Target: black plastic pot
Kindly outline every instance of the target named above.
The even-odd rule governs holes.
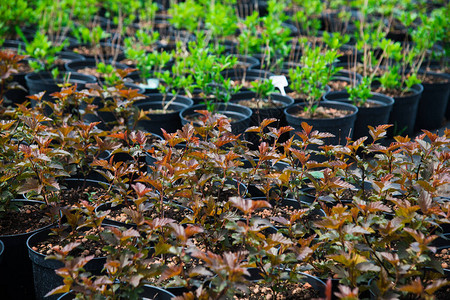
[[[334,76],[332,78],[330,81],[330,82],[337,81],[342,81],[347,82],[348,86],[350,86],[354,84],[358,84],[362,81],[362,77],[361,75],[351,71],[345,70],[341,70]],[[335,91],[331,86],[330,84],[330,86],[332,91]]]
[[[279,120],[279,123],[282,127],[285,123],[285,120],[283,112],[286,107],[288,107],[294,103],[294,99],[288,96],[284,96],[280,94],[272,94],[271,97],[273,101],[281,104],[281,106],[272,108],[260,108],[262,109],[255,108],[251,108],[253,113],[251,119],[250,126],[259,126],[262,120],[270,118],[275,118]],[[248,91],[246,92],[240,92],[233,95],[230,101],[233,103],[239,104],[239,101],[244,100],[249,100],[253,99],[257,94],[253,92]]]
[[[97,69],[97,65],[98,63],[99,62],[94,59],[89,58],[89,59],[76,60],[66,63],[65,66],[66,71],[77,72],[82,69],[86,68],[90,68]],[[121,69],[123,70],[129,68],[127,65],[119,63],[112,63],[113,67],[117,69]],[[103,77],[101,77],[97,79],[100,79],[101,81],[105,81]]]
[[[100,188],[104,188],[105,184],[109,184],[104,181],[80,178],[65,178],[61,183],[62,186],[68,189],[74,189],[90,187]]]
[[[24,51],[26,46],[26,45],[23,41],[15,40],[5,40],[1,46],[1,49],[10,49],[16,52]],[[19,52],[18,54],[20,54]]]
[[[182,127],[179,113],[180,111],[193,105],[193,101],[186,97],[169,94],[165,96],[161,94],[148,94],[146,99],[140,100],[134,104],[138,109],[146,111],[151,110],[162,110],[167,103],[171,102],[167,108],[169,112],[165,113],[160,112],[158,113],[148,113],[147,116],[150,120],[140,120],[137,124],[139,128],[146,130],[144,131],[155,133],[162,136],[161,128],[170,133],[174,132]],[[165,103],[163,106],[163,100],[164,99]]]
[[[278,128],[286,125],[286,120],[283,112],[286,107],[288,107],[294,103],[294,99],[288,96],[284,96],[280,94],[272,94],[271,97],[273,101],[281,105],[282,106],[267,108],[251,108],[253,114],[252,115],[250,123],[250,126],[259,126],[262,120],[270,118],[274,118],[278,120],[277,122],[271,124],[272,127],[276,127]],[[230,102],[241,105],[239,102],[242,100],[249,100],[253,99],[256,95],[256,93],[249,91],[244,91],[233,95]],[[260,143],[260,137],[255,133],[246,133],[246,138],[251,144],[249,145],[251,149],[256,149]],[[283,139],[288,137],[290,135],[286,134]]]
[[[382,94],[376,93],[372,93],[372,95],[368,101],[379,106],[371,107],[358,107],[358,111],[354,127],[353,138],[355,140],[361,137],[365,136],[369,136],[368,125],[375,127],[379,125],[388,123],[390,113],[394,104],[394,99],[388,96]],[[349,99],[349,93],[342,91],[336,92],[330,92],[324,95],[323,99],[326,101],[336,101],[346,103],[352,103]]]
[[[98,97],[95,97],[92,103],[97,106],[96,116],[95,114],[85,114],[85,121],[90,122],[102,122],[96,126],[100,129],[105,130],[109,130],[113,128],[113,126],[118,122],[112,110],[105,109],[105,104],[102,98]],[[137,90],[137,93],[141,94],[145,91],[139,86],[131,83],[126,82],[124,85],[126,89],[130,89],[129,88]],[[87,104],[84,102],[81,103],[81,108],[85,108]],[[109,97],[105,100],[111,100]]]
[[[148,103],[150,103],[154,102],[158,103],[162,101],[164,97],[164,95],[159,93],[144,93],[145,99],[139,100],[133,103],[135,104]],[[179,95],[175,95],[175,100],[174,98],[173,103],[175,103],[189,107],[193,105],[194,104],[193,100],[187,97]],[[170,93],[168,93],[166,97],[166,102],[170,101],[174,95]]]
[[[447,82],[430,84],[428,83],[422,83],[423,87],[423,91],[419,103],[415,126],[415,130],[418,131],[421,129],[433,129],[440,128],[443,122],[450,93],[450,75],[431,72],[427,72],[427,76],[437,77],[441,79],[447,79]]]
[[[8,80],[8,83],[16,82],[20,86],[10,88],[5,92],[4,97],[6,101],[12,103],[16,104],[23,103],[30,100],[27,97],[29,94],[27,87],[27,84],[25,79],[26,75],[30,74],[32,72],[22,72],[16,73],[11,75],[11,80]],[[23,65],[28,65],[29,61],[37,62],[39,64],[43,67],[43,64],[37,60],[33,58],[28,57],[20,61],[18,64]]]
[[[245,80],[251,82],[251,81],[269,79],[269,77],[274,75],[273,73],[262,70],[253,69],[249,70],[236,68],[237,69],[227,69],[221,72],[221,73],[225,79],[231,78],[229,79],[234,80],[243,80],[245,77]],[[240,89],[242,90],[240,91],[247,91],[248,89],[244,87]]]
[[[28,257],[26,242],[30,235],[52,226],[49,225],[42,228],[29,232],[11,235],[4,235],[0,236],[0,241],[4,244],[4,249],[1,262],[0,263],[0,297],[3,299],[34,299],[34,292],[33,275],[31,262]],[[31,200],[17,199],[16,202],[43,204],[43,202]]]
[[[246,107],[239,105],[231,103],[219,103],[215,105],[216,112],[224,115],[233,120],[230,121],[231,125],[233,134],[239,134],[244,132],[248,128],[250,123],[250,119],[252,115],[252,110]],[[190,118],[200,117],[200,113],[196,112],[196,110],[207,110],[207,106],[203,104],[199,104],[185,109],[180,112],[180,116],[182,124],[183,125],[193,122]]]
[[[0,239],[0,265],[1,265],[3,257],[4,247],[4,245],[2,241]]]
[[[400,97],[394,97],[394,104],[392,110],[390,114],[389,123],[395,125],[388,129],[388,136],[391,137],[395,135],[407,135],[412,136],[414,132],[414,127],[416,119],[419,103],[420,98],[423,91],[423,86],[420,84],[416,84],[411,87],[412,95]]]
[[[177,103],[172,103],[166,108],[171,112],[165,113],[147,113],[146,115],[150,120],[140,120],[137,125],[139,129],[143,129],[143,130],[161,135],[163,134],[161,129],[164,129],[166,132],[171,133],[176,132],[177,130],[182,128],[180,116],[179,112],[188,107]],[[161,110],[165,107],[162,103],[151,102],[147,103],[141,103],[135,105],[138,109],[146,111],[151,110]]]
[[[294,128],[294,131],[302,131],[301,123],[305,122],[312,126],[314,130],[318,130],[320,132],[327,132],[332,133],[335,137],[327,138],[323,139],[326,145],[345,145],[346,141],[346,137],[352,137],[355,122],[358,109],[356,106],[345,103],[329,101],[330,102],[321,102],[319,106],[343,110],[351,111],[351,114],[339,118],[329,119],[309,119],[296,116],[295,114],[303,110],[306,104],[296,104],[290,107],[286,108],[284,112],[286,116],[287,123]]]
[[[45,297],[46,294],[53,289],[63,284],[63,279],[54,272],[65,265],[62,262],[45,258],[46,256],[33,250],[32,247],[43,241],[50,236],[51,229],[46,229],[30,236],[27,241],[26,244],[28,248],[28,254],[32,263],[34,282],[36,299],[39,300],[54,300],[58,299],[58,295],[56,295]],[[95,257],[84,266],[84,269],[94,275],[100,275],[106,261],[106,257]]]
[[[48,99],[52,99],[48,96],[53,93],[61,90],[58,84],[64,83],[64,77],[67,75],[69,78],[68,82],[73,84],[77,84],[77,89],[80,90],[84,88],[86,83],[94,83],[98,81],[94,76],[86,75],[74,72],[63,73],[55,80],[49,72],[40,72],[38,73],[31,73],[25,76],[25,78],[29,91],[30,95],[36,94],[43,91],[47,91],[46,92],[45,96],[49,97]]]
[[[354,64],[355,62],[355,57],[357,62],[361,61],[361,57],[362,53],[358,52],[354,45],[343,45],[340,49],[343,55],[338,58],[338,59],[340,63],[349,64]]]
[[[305,98],[298,98],[291,97],[294,99],[294,103],[296,104],[300,103],[304,103],[308,100]],[[285,88],[285,93],[289,95],[289,93],[293,92],[293,91],[289,86]],[[326,84],[324,91],[325,89],[324,94],[329,93],[331,90],[331,88],[327,85]]]
[[[102,55],[97,56],[97,59],[102,59],[106,61],[110,61],[115,59],[115,61],[120,61],[124,59],[125,59],[124,48],[120,46],[109,43],[102,42],[98,44],[101,46],[101,51]],[[67,48],[72,51],[76,53],[78,53],[82,55],[87,59],[95,59],[96,57],[95,55],[91,55],[83,54],[78,52],[78,48],[83,47],[91,47],[91,45],[89,44],[80,44],[78,45],[71,45]],[[116,54],[116,56],[109,54],[108,53],[105,49],[109,48],[107,47],[113,47]]]
[[[141,299],[163,300],[169,300],[175,297],[175,295],[169,291],[158,287],[148,285],[144,285],[146,286],[143,286],[143,291],[140,296],[141,296],[140,300]],[[61,300],[70,300],[75,299],[75,295],[70,293],[66,293],[56,299]]]
[[[237,67],[235,68],[247,69],[251,69],[256,68],[260,65],[260,61],[256,58],[251,56],[235,54],[236,55],[232,55],[237,58]]]
[[[31,74],[32,72],[27,73],[25,72],[22,72],[18,73],[12,74],[12,81],[16,82],[20,85],[25,88],[27,88],[27,84],[25,78],[27,74]],[[30,61],[36,62],[42,66],[43,68],[43,64],[36,59],[28,57],[20,61],[19,64],[29,64]]]
[[[124,204],[117,204],[117,205],[110,202],[106,203],[104,203],[98,206],[95,210],[97,212],[113,211],[117,211],[121,210],[126,207],[125,206]],[[131,228],[137,228],[137,224],[136,223],[128,222],[123,222],[111,219],[107,217],[104,219],[103,224],[107,225],[111,225],[120,227]],[[187,211],[192,212],[192,210],[188,208],[173,202],[171,203],[165,202],[179,209],[179,211],[183,211],[185,212]],[[145,204],[148,205],[147,201]]]
[[[318,196],[318,200],[326,204],[330,208],[338,204],[349,205],[353,203],[354,199],[342,199],[338,200],[328,195]],[[299,201],[308,203],[312,204],[316,199],[316,189],[313,187],[306,187],[301,189],[302,193],[299,197]],[[364,186],[364,190],[367,191],[373,189],[372,184],[365,180],[363,185],[361,181],[356,183],[352,182],[350,183],[355,186],[351,190],[356,192],[360,191]]]
[[[68,62],[76,61],[85,60],[85,57],[80,54],[70,51],[61,51],[57,53],[57,58],[63,61],[64,61],[64,65],[60,68],[60,70],[64,70],[65,68],[65,64],[70,63]]]
[[[259,169],[269,169],[281,171],[288,167],[289,167],[289,165],[283,162],[278,162],[276,163],[272,166],[270,162],[271,161],[267,161],[262,163]],[[249,194],[250,194],[252,198],[261,197],[265,197],[265,194],[259,189],[257,187],[255,183],[250,182],[247,187],[247,190]],[[248,160],[243,160],[243,165],[239,167],[245,170],[246,169],[251,169],[259,163],[259,159],[254,159],[252,162]],[[269,193],[272,194],[272,193],[279,194],[281,197],[281,192],[276,185],[275,186],[274,184]]]

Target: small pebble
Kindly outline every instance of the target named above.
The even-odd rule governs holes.
[[[84,250],[82,253],[82,255],[86,256],[89,255],[89,250]]]
[[[27,214],[31,214],[31,210],[28,209],[24,212]]]
[[[97,249],[95,252],[95,254],[96,256],[100,256],[101,254],[101,250]]]
[[[444,262],[441,264],[442,268],[447,269],[448,268],[448,264],[445,262]]]
[[[448,253],[448,249],[442,249],[441,252],[443,254],[447,254]]]

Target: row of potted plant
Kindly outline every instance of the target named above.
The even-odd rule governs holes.
[[[268,1],[264,13],[254,10],[244,15],[239,14],[240,3],[216,2],[209,4],[193,1],[173,3],[167,11],[160,5],[153,3],[136,3],[127,8],[120,3],[100,8],[93,5],[91,14],[78,15],[78,4],[61,3],[43,7],[39,1],[34,4],[49,15],[60,14],[73,10],[72,16],[57,23],[45,18],[39,22],[36,34],[30,38],[22,30],[18,30],[26,44],[5,42],[3,46],[21,48],[35,60],[31,65],[38,69],[53,70],[51,74],[29,74],[32,95],[37,92],[32,86],[42,78],[48,80],[58,75],[53,62],[64,60],[62,49],[76,51],[93,61],[76,61],[66,64],[65,71],[79,71],[96,76],[107,84],[113,84],[119,77],[114,71],[129,66],[137,68],[137,73],[128,74],[127,80],[139,84],[149,92],[186,94],[198,102],[204,102],[210,111],[216,103],[227,102],[239,87],[245,89],[254,80],[262,81],[274,74],[287,74],[289,83],[288,93],[299,102],[307,102],[307,118],[321,119],[337,110],[322,107],[318,114],[315,110],[329,86],[336,91],[345,90],[349,93],[330,97],[334,100],[351,100],[360,110],[357,123],[383,113],[383,122],[373,125],[389,122],[395,125],[389,134],[413,134],[415,130],[423,128],[431,129],[439,127],[442,123],[450,89],[449,81],[444,69],[448,63],[446,33],[448,6],[430,10],[420,4],[403,6],[390,3],[379,6],[371,2],[343,4],[323,3],[319,1],[297,3]],[[368,133],[364,122],[357,133],[356,138]],[[390,109],[391,99],[372,94],[378,91],[396,100]],[[338,117],[347,114],[354,109],[338,109]],[[438,75],[429,71],[436,66],[445,74]],[[249,67],[265,69],[257,72],[241,71]],[[291,110],[298,115],[303,106]],[[379,107],[367,117],[366,111],[373,111],[372,107]],[[437,56],[439,64],[432,62]],[[426,86],[419,86],[424,79]],[[83,78],[89,82],[93,78]]]
[[[127,131],[124,125],[108,130],[99,130],[96,123],[82,123],[84,110],[78,115],[67,111],[68,99],[87,98],[88,92],[77,92],[73,85],[53,94],[52,102],[42,98],[42,94],[29,97],[37,102],[33,110],[22,104],[14,109],[2,106],[2,230],[13,230],[0,236],[6,245],[2,269],[3,283],[8,283],[14,297],[27,290],[17,290],[17,286],[29,284],[15,263],[28,264],[23,257],[14,262],[11,258],[27,243],[32,264],[37,298],[66,292],[79,297],[133,298],[138,296],[146,284],[167,288],[181,299],[239,297],[270,295],[288,295],[300,289],[299,298],[335,296],[350,299],[413,294],[419,297],[445,297],[447,281],[439,276],[448,276],[445,259],[438,256],[433,241],[440,236],[445,242],[450,212],[448,197],[448,158],[449,131],[440,136],[427,131],[413,140],[399,136],[387,147],[378,143],[386,134],[387,125],[369,128],[370,136],[354,141],[347,139],[345,145],[332,145],[322,142],[332,134],[317,131],[305,122],[285,143],[280,141],[282,133],[295,131],[290,127],[275,128],[276,119],[264,119],[260,125],[245,130],[257,134],[261,141],[257,150],[250,150],[240,135],[233,134],[228,117],[203,111],[199,127],[188,123],[180,130],[156,140],[142,131]],[[313,292],[299,283],[310,280],[311,275],[317,276]],[[16,235],[19,226],[29,222],[38,226]],[[88,180],[96,173],[103,175],[99,181]],[[25,194],[27,200],[11,200]],[[50,106],[53,112],[49,115],[44,111]],[[324,157],[321,163],[311,157]],[[36,206],[31,199],[41,201]],[[53,224],[49,230],[40,230]],[[333,290],[333,280],[338,282]]]

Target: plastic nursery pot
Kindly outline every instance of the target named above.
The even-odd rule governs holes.
[[[350,196],[344,194],[340,200],[337,200],[328,195],[320,196],[318,198],[319,201],[324,202],[327,206],[331,208],[337,204],[349,205],[353,203],[352,194],[358,193],[364,185],[364,190],[367,191],[372,190],[372,185],[369,181],[365,181],[363,186],[361,182],[357,183],[350,183],[354,185],[353,189],[348,189]],[[316,189],[313,187],[306,187],[301,189],[302,193],[299,197],[299,201],[306,202],[312,204],[316,199]],[[348,198],[345,197],[348,196]]]
[[[69,72],[63,73],[55,80],[50,72],[40,72],[38,73],[31,73],[25,76],[25,78],[29,91],[30,95],[36,94],[43,91],[47,91],[46,92],[44,97],[51,99],[49,95],[62,89],[58,86],[66,81],[72,84],[77,84],[77,89],[80,90],[84,88],[86,83],[97,83],[97,78],[93,76],[78,73],[74,72]]]
[[[252,110],[246,107],[239,105],[231,103],[217,103],[215,106],[215,112],[224,115],[230,119],[230,123],[234,134],[239,134],[244,132],[248,128],[250,123],[250,119],[252,115]],[[188,108],[186,108],[180,112],[180,116],[182,125],[184,125],[193,122],[194,124],[198,124],[198,119],[204,117],[199,113],[195,111],[200,110],[207,110],[207,106],[203,104],[199,104]]]
[[[318,130],[320,132],[328,132],[334,135],[334,137],[326,138],[324,140],[325,145],[345,145],[346,141],[346,137],[352,137],[353,130],[358,110],[356,106],[350,104],[339,102],[330,101],[328,102],[322,102],[318,105],[325,108],[331,108],[339,110],[345,110],[350,112],[349,114],[343,117],[327,119],[313,119],[300,117],[295,115],[303,110],[306,104],[296,104],[290,107],[286,108],[284,112],[286,116],[287,123],[294,128],[294,131],[301,131],[301,123],[305,122],[312,126],[314,130]]]
[[[358,62],[361,61],[361,57],[362,53],[360,52],[352,45],[344,44],[339,50],[342,54],[342,56],[338,57],[339,62],[341,63],[348,64],[354,64],[355,60]]]
[[[270,96],[272,100],[278,106],[272,107],[268,107],[260,108],[250,107],[253,113],[251,119],[250,126],[259,126],[262,120],[269,118],[275,118],[279,120],[280,127],[285,124],[285,120],[283,112],[286,107],[288,107],[294,103],[294,99],[288,96],[284,96],[280,94],[275,93]],[[230,101],[237,104],[242,105],[241,101],[246,100],[255,100],[256,93],[249,91],[245,92],[240,92],[233,95]]]
[[[1,264],[3,256],[4,249],[4,245],[2,241],[0,239],[0,264]]]
[[[85,57],[81,55],[71,51],[61,51],[56,54],[57,56],[57,61],[54,63],[60,71],[65,71],[65,64],[70,63],[68,62],[76,61],[85,60]]]
[[[81,189],[85,188],[92,187],[103,189],[106,183],[105,181],[88,179],[80,178],[66,178],[61,182],[62,188],[71,189]]]
[[[447,106],[450,93],[450,75],[431,72],[426,72],[428,78],[429,76],[441,80],[441,82],[435,83],[430,83],[422,82],[423,88],[423,92],[420,98],[415,125],[415,130],[419,131],[422,129],[435,129],[441,127],[445,116],[445,110]]]
[[[306,103],[307,99],[302,97],[299,97],[296,92],[293,91],[290,87],[286,87],[285,90],[286,94],[292,98],[294,99],[294,104],[302,103]],[[324,89],[324,95],[330,92],[331,90],[331,89],[327,84]],[[289,81],[289,78],[288,79]]]
[[[34,290],[32,266],[28,256],[26,242],[29,236],[52,226],[51,224],[29,232],[10,235],[0,235],[0,241],[4,244],[4,249],[0,263],[0,284],[1,298],[6,299],[34,299]],[[40,205],[44,204],[43,202],[31,200],[18,199],[13,202],[20,202],[26,204],[33,204]]]
[[[148,285],[142,286],[143,290],[139,299],[143,299],[162,300],[168,300],[172,299],[176,296],[175,295],[169,291],[158,287]],[[71,293],[66,293],[56,299],[61,300],[70,300],[75,299],[75,295]]]
[[[26,45],[24,42],[17,40],[5,40],[1,46],[0,49],[3,50],[8,50],[13,51],[17,53],[21,51],[24,51],[26,47]]]
[[[351,71],[346,70],[342,70],[332,77],[332,78],[328,84],[330,87],[332,92],[333,91],[346,91],[346,86],[350,86],[353,84],[358,84],[362,81],[362,77],[361,75]]]
[[[140,120],[137,125],[146,131],[162,135],[162,129],[169,133],[175,132],[177,130],[182,128],[180,116],[179,112],[186,108],[192,106],[193,102],[192,100],[186,97],[172,95],[170,94],[165,97],[160,94],[147,95],[149,96],[144,100],[142,100],[134,104],[138,109],[146,112],[146,116],[150,119],[146,120]],[[173,102],[170,101],[174,98]],[[170,103],[167,107],[167,103]],[[164,113],[164,107],[166,110]]]
[[[364,136],[369,136],[368,126],[376,127],[376,126],[388,123],[390,113],[394,104],[394,99],[386,95],[376,93],[372,93],[372,96],[367,101],[371,106],[369,107],[359,106],[357,115],[354,126],[353,139],[355,140]],[[334,91],[326,94],[322,97],[326,101],[334,101],[346,103],[351,103],[348,92],[343,91]]]
[[[109,215],[104,219],[103,224],[116,226],[128,228],[137,228],[137,224],[133,223],[131,219],[127,219],[126,221],[121,221],[125,219],[116,220],[118,219],[112,219]],[[127,207],[123,204],[119,204],[108,202],[109,203],[104,203],[98,206],[95,210],[97,212],[104,212],[108,211],[113,212],[118,212]],[[164,201],[164,203],[169,207],[165,210],[168,211],[172,208],[181,215],[184,213],[192,213],[192,210],[186,207],[176,203],[172,202]],[[151,205],[153,206],[151,202],[146,202],[145,205]]]
[[[278,162],[273,165],[269,162],[264,162],[264,165],[259,167],[259,169],[262,169],[275,170],[281,171],[290,166],[286,163],[282,162]],[[250,194],[252,198],[259,197],[264,197],[265,195],[261,190],[257,188],[257,183],[253,183],[251,181],[248,185],[247,190],[249,194]],[[246,173],[248,169],[251,169],[258,164],[259,160],[260,159],[254,159],[252,162],[248,160],[242,160],[243,164],[243,165],[239,167],[245,170]],[[282,193],[276,185],[273,185],[273,188],[270,189],[269,194],[275,193],[280,195]]]
[[[276,127],[278,128],[286,125],[286,120],[283,112],[286,107],[288,107],[294,103],[294,100],[288,96],[284,96],[280,94],[271,94],[271,101],[277,106],[261,107],[262,108],[253,107],[252,103],[256,103],[255,97],[256,93],[249,91],[243,91],[245,92],[240,92],[232,96],[230,102],[248,107],[252,110],[252,116],[250,122],[250,126],[259,126],[262,120],[270,118],[274,118],[278,120],[277,122],[271,124],[272,127]],[[261,141],[259,136],[255,133],[246,133],[246,137],[247,141],[251,142],[250,147],[252,149],[256,149]],[[290,136],[286,133],[283,138]]]
[[[249,70],[243,69],[227,69],[221,72],[222,76],[226,79],[230,78],[233,81],[244,81],[249,83],[253,81],[260,80],[264,80],[269,78],[269,77],[274,75],[273,73],[262,70],[254,69]],[[246,86],[242,87],[240,91],[247,91],[250,86],[249,84],[248,86]]]
[[[95,170],[103,170],[103,168],[99,167],[95,168],[97,169],[91,169],[88,171],[84,173],[80,170],[69,178],[65,179],[66,182],[73,180],[90,180],[96,182],[102,183],[106,181],[105,177]],[[104,160],[108,160],[111,156],[111,152],[109,151],[104,151],[96,158],[99,159]]]
[[[98,62],[94,59],[90,58],[86,59],[80,60],[74,60],[66,63],[64,67],[66,71],[77,72],[84,74],[90,75],[94,76],[95,75],[85,73],[84,69],[92,69],[95,71],[97,70],[97,66]],[[127,65],[119,63],[111,63],[111,64],[115,69],[119,69],[123,70],[129,68]],[[102,81],[104,81],[104,77],[101,76],[97,78],[101,80]]]
[[[168,93],[165,101],[167,102],[171,101],[174,96],[176,98],[171,102],[183,105],[187,107],[189,107],[193,105],[194,104],[193,100],[187,97],[179,95],[174,95],[170,93]],[[141,100],[137,100],[134,104],[153,102],[157,102],[156,103],[160,102],[164,99],[164,95],[160,93],[143,93],[146,98]]]
[[[410,95],[399,97],[393,97],[395,102],[394,103],[391,113],[390,112],[389,124],[393,124],[394,126],[388,129],[388,136],[391,137],[397,135],[407,135],[412,136],[414,132],[414,127],[416,119],[419,103],[420,98],[423,91],[423,87],[420,83],[412,86],[410,90],[413,93]]]
[[[28,254],[32,264],[35,292],[36,299],[55,300],[59,297],[56,295],[45,297],[46,294],[53,289],[63,284],[63,279],[54,272],[65,265],[62,262],[50,259],[46,259],[46,255],[45,255],[33,250],[32,248],[48,238],[52,232],[51,229],[45,229],[30,236],[26,243],[28,250]],[[106,257],[95,257],[86,264],[83,268],[88,272],[94,275],[100,275],[106,261]]]
[[[260,61],[256,58],[251,56],[235,54],[236,55],[232,55],[237,58],[237,63],[236,68],[245,69],[254,69],[260,66]]]
[[[96,54],[91,51],[93,48],[90,44],[86,44],[70,45],[67,49],[82,55],[87,59],[102,59],[106,61],[120,61],[125,59],[124,48],[120,46],[109,43],[102,42],[96,47]]]

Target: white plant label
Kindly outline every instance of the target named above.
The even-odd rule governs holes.
[[[147,84],[140,84],[141,87],[149,89],[157,89],[159,85],[159,79],[155,78],[151,78],[147,79]]]
[[[277,75],[275,76],[270,76],[269,80],[270,79],[271,80],[273,85],[281,91],[279,92],[283,95],[286,95],[284,88],[288,86],[288,82],[286,76],[282,75]]]

